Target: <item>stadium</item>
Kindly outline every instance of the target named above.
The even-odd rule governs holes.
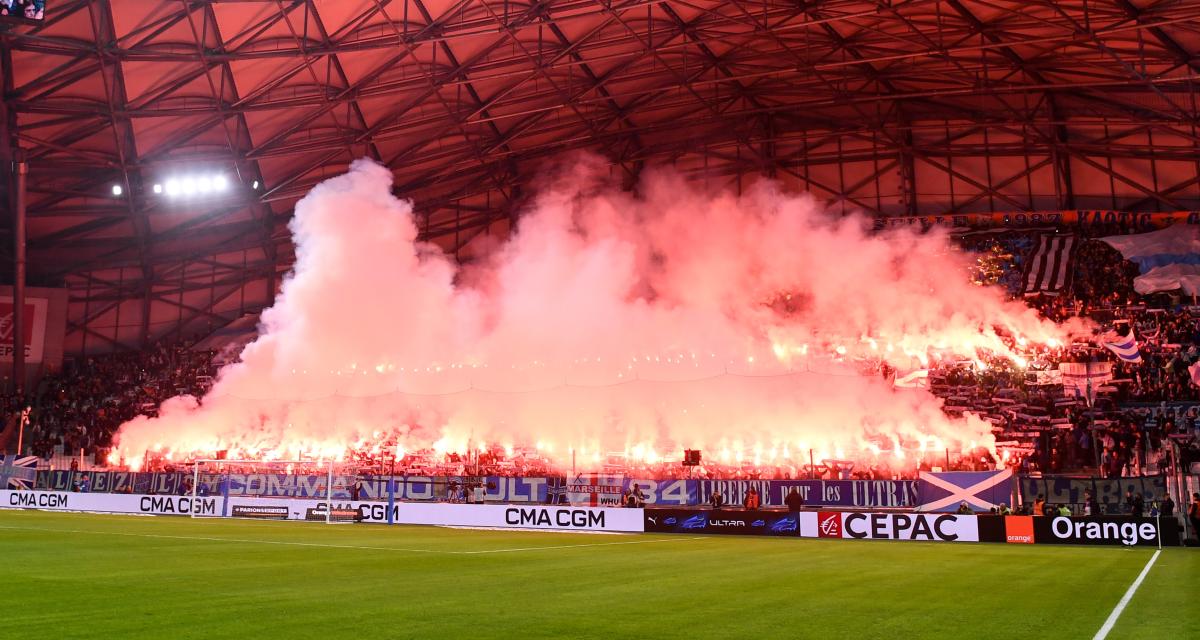
[[[0,0],[1,164],[0,324],[0,550],[9,587],[0,638],[420,638],[485,637],[1200,638],[1194,590],[1200,558],[1200,3],[1178,0]]]

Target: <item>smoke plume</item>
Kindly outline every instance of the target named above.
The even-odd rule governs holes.
[[[464,268],[433,246],[419,241],[411,203],[392,196],[390,171],[364,159],[313,189],[296,207],[291,226],[298,257],[273,306],[262,314],[259,336],[221,374],[205,398],[177,397],[164,403],[157,418],[136,418],[118,431],[118,455],[136,466],[147,451],[206,456],[224,448],[241,457],[342,456],[348,447],[369,447],[393,436],[406,451],[431,447],[440,453],[482,446],[534,446],[561,460],[572,450],[585,462],[616,451],[651,462],[696,447],[724,460],[782,460],[813,448],[820,457],[859,458],[886,450],[989,445],[989,425],[977,418],[951,419],[928,391],[895,388],[877,371],[880,361],[902,372],[925,367],[931,359],[1010,353],[1013,338],[1043,343],[1066,339],[1068,333],[995,289],[971,284],[968,259],[939,233],[871,232],[865,217],[828,215],[815,200],[764,180],[742,194],[708,193],[670,170],[648,171],[634,194],[615,187],[599,159],[580,155],[545,177],[514,233],[485,257]]]

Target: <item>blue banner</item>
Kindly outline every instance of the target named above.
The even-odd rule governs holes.
[[[879,507],[891,508],[914,507],[918,504],[917,481],[904,480],[684,480],[648,480],[630,479],[625,489],[630,490],[636,485],[646,497],[647,505],[682,506],[706,504],[714,491],[721,494],[727,506],[741,505],[751,487],[759,494],[761,506],[784,506],[786,497],[794,487],[808,506],[872,508]]]

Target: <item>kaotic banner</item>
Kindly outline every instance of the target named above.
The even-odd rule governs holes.
[[[646,532],[672,533],[691,533],[804,537],[815,537],[817,516],[816,512],[803,512],[793,513],[777,511],[713,510],[700,510],[656,508],[644,510],[644,526]]]
[[[1179,223],[1200,224],[1200,212],[1192,211],[1149,213],[1136,213],[1108,210],[1069,210],[1065,211],[951,214],[916,216],[892,216],[875,218],[876,230],[906,227],[925,229],[933,227],[987,229],[1056,228],[1074,227],[1087,228],[1114,224],[1141,230],[1161,229]]]

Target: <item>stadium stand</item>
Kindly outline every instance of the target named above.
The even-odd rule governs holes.
[[[1026,298],[1048,316],[1060,320],[1077,315],[1088,316],[1112,337],[1134,328],[1139,339],[1140,363],[1125,362],[1097,344],[1077,344],[1039,351],[1024,369],[1003,360],[988,361],[982,370],[968,363],[943,363],[929,371],[929,390],[944,399],[947,414],[973,412],[992,422],[1007,463],[1022,473],[1086,473],[1109,478],[1157,474],[1166,463],[1171,441],[1179,445],[1183,462],[1196,459],[1200,390],[1191,380],[1188,367],[1200,359],[1200,308],[1170,295],[1139,296],[1131,286],[1138,269],[1105,243],[1085,239],[1078,248],[1067,295]],[[105,459],[117,426],[136,415],[154,415],[162,399],[181,394],[202,395],[211,385],[217,371],[216,352],[179,343],[144,351],[95,356],[71,363],[59,374],[46,377],[35,391],[26,442],[28,453],[66,465],[89,467]],[[507,449],[496,447],[474,456],[455,452],[413,451],[389,463],[391,472],[432,475],[538,476],[553,472],[553,465],[532,446]],[[964,249],[978,254],[977,283],[1002,285],[1013,297],[1020,296],[1023,270],[1041,231],[962,234],[957,239]],[[1064,397],[1060,383],[1048,384],[1044,374],[1056,371],[1059,363],[1087,360],[1113,362],[1113,379],[1097,389],[1097,400],[1090,409],[1083,398]],[[690,476],[714,479],[785,479],[811,476],[800,464],[763,466],[707,462]],[[686,473],[675,460],[651,464],[618,458],[607,459],[607,469],[642,478],[674,478]],[[899,470],[880,465],[857,468],[847,474],[825,470],[827,479],[911,479],[930,464]],[[945,469],[970,470],[995,464],[986,452],[937,465]],[[354,463],[384,471],[384,461],[366,450],[354,454]],[[7,421],[21,408],[15,397],[0,398]],[[147,460],[147,470],[170,469],[170,460]]]

